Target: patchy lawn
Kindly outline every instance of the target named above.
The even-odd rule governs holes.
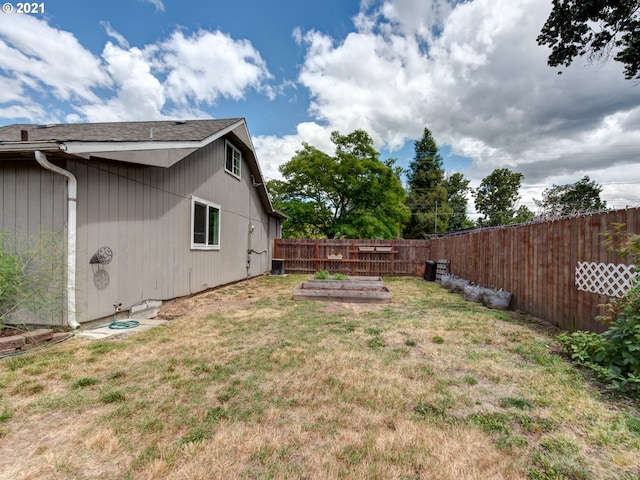
[[[0,361],[0,479],[422,479],[638,479],[640,468],[640,414],[636,404],[605,397],[559,355],[553,336],[516,314],[492,311],[416,278],[385,279],[394,296],[391,305],[366,305],[291,301],[292,290],[303,276],[259,278],[168,304],[164,312],[178,317],[160,327],[122,339],[97,342],[75,338],[50,348]]]

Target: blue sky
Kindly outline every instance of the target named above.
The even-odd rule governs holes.
[[[51,0],[43,2],[45,14],[0,13],[0,124],[135,120],[246,117],[265,177],[278,178],[278,166],[289,159],[304,141],[331,152],[330,131],[346,133],[362,127],[372,136],[383,158],[394,157],[405,168],[413,156],[413,143],[428,126],[441,147],[447,171],[460,171],[476,185],[494,169],[506,167],[524,174],[522,203],[532,208],[546,186],[576,182],[585,175],[603,185],[603,197],[612,207],[640,206],[640,86],[623,79],[622,67],[615,62],[578,60],[561,74],[546,65],[547,50],[534,41],[551,8],[551,0],[326,0],[322,2],[248,0],[241,2],[210,0],[117,0],[106,2]]]

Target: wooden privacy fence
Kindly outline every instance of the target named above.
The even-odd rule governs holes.
[[[511,307],[546,320],[566,330],[582,330],[601,331],[607,328],[595,318],[605,313],[601,306],[628,288],[635,271],[628,261],[608,249],[601,234],[612,231],[616,223],[626,224],[623,231],[640,234],[640,209],[636,208],[510,227],[473,231],[466,234],[431,240],[431,256],[450,259],[450,272],[483,286],[506,290],[513,294]]]
[[[427,240],[301,240],[279,239],[275,241],[274,258],[285,258],[285,272],[290,273],[312,273],[319,270],[355,275],[401,276],[422,275],[426,260],[449,259],[451,273],[483,286],[506,290],[513,294],[511,307],[546,320],[564,329],[601,331],[607,328],[595,318],[605,312],[601,306],[628,288],[636,270],[629,262],[607,248],[602,233],[613,230],[615,224],[625,224],[623,231],[640,234],[640,208],[633,208],[539,223],[479,230]],[[342,258],[328,259],[332,254],[341,254]]]
[[[328,239],[305,240],[287,239],[276,239],[274,249],[274,258],[280,258],[285,260],[285,272],[290,273],[311,273],[322,270],[349,275],[366,276],[372,275],[379,276],[410,276],[419,275],[424,268],[425,262],[429,257],[429,242],[424,240],[362,240]]]

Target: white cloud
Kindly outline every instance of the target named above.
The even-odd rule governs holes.
[[[418,2],[411,0],[385,0],[380,8],[380,12],[384,19],[388,20],[389,24],[393,25],[393,30],[397,30],[405,37],[415,36],[424,41],[431,43],[437,36],[442,24],[450,13],[453,7],[447,0],[437,0]]]
[[[51,121],[51,115],[45,105],[61,101],[68,105],[66,112],[56,112],[67,121],[117,121],[165,118],[171,114],[184,118],[212,117],[202,108],[213,105],[221,98],[241,100],[251,88],[273,99],[280,90],[290,85],[285,82],[279,86],[272,87],[267,83],[272,77],[258,51],[246,40],[236,40],[219,31],[212,32],[201,30],[190,35],[177,30],[166,40],[140,48],[133,46],[107,22],[100,22],[106,34],[117,43],[107,42],[100,58],[83,48],[72,34],[49,26],[45,21],[26,15],[0,15],[0,88],[0,111],[0,118],[25,118],[33,122],[42,122],[44,117]]]
[[[102,55],[109,73],[116,87],[116,95],[108,100],[82,106],[78,108],[84,115],[88,121],[114,121],[137,120],[150,120],[163,118],[162,110],[165,103],[165,97],[164,88],[160,81],[152,74],[150,62],[146,54],[138,48],[122,48],[107,42]]]
[[[39,105],[29,104],[22,104],[20,105],[13,105],[5,107],[0,107],[0,118],[45,118],[46,113]]]
[[[125,37],[118,32],[113,28],[109,22],[103,21],[100,23],[109,37],[113,38],[120,47],[125,48],[129,48],[129,44]]]
[[[156,11],[163,12],[165,11],[165,7],[163,1],[161,0],[140,0],[146,3],[148,3],[156,7]]]
[[[3,77],[0,76],[0,103],[20,102],[25,98],[25,93],[22,87],[21,82],[15,79]]]
[[[167,78],[165,83],[167,96],[178,104],[188,104],[194,102],[198,104],[202,102],[212,104],[221,97],[239,100],[243,98],[248,88],[265,91],[269,96],[274,94],[264,86],[263,82],[271,77],[265,63],[256,49],[246,40],[236,40],[221,32],[200,31],[188,37],[178,31],[159,46],[160,51],[158,57],[167,73]]]
[[[50,90],[51,94],[64,101],[96,101],[98,97],[93,93],[92,88],[105,87],[111,85],[111,80],[101,67],[100,60],[82,46],[72,34],[50,27],[47,23],[29,15],[15,14],[1,14],[0,19],[0,68],[10,77],[19,81],[25,87]]]
[[[313,122],[305,122],[297,125],[296,133],[291,135],[286,135],[281,137],[273,136],[257,136],[253,137],[253,141],[261,167],[263,175],[268,179],[282,179],[278,167],[292,158],[302,147],[302,143],[305,142],[329,154],[334,154],[335,146],[330,140],[331,129],[323,127]]]
[[[392,148],[401,147],[408,135],[407,128],[415,122],[416,109],[413,102],[423,96],[421,88],[428,88],[424,72],[410,64],[415,43],[399,36],[386,39],[371,33],[350,34],[340,46],[334,47],[330,38],[317,32],[310,32],[305,37],[308,47],[308,53],[299,79],[311,92],[311,111],[319,120],[327,122],[333,128],[345,133],[360,127],[375,136],[379,143],[383,142]],[[417,93],[420,97],[407,98],[413,92]]]
[[[536,37],[551,7],[536,0],[475,0],[466,2],[410,0],[386,0],[374,10],[372,2],[365,2],[355,22],[357,31],[337,40],[317,31],[295,32],[294,37],[308,48],[298,81],[308,89],[312,100],[310,110],[327,131],[336,129],[345,132],[364,127],[381,144],[393,149],[420,136],[425,125],[430,128],[439,144],[450,144],[454,153],[472,158],[474,163],[464,173],[476,183],[495,168],[508,167],[526,174],[525,182],[543,184],[575,182],[587,173],[600,184],[613,183],[615,168],[605,168],[610,165],[624,165],[627,172],[640,179],[640,89],[623,79],[622,67],[615,62],[588,66],[580,58],[561,75],[546,65],[547,49],[537,46]]]

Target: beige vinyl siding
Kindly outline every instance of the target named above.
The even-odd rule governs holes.
[[[66,211],[66,184],[65,180],[54,174],[41,168],[35,160],[4,161],[0,162],[0,200],[2,208],[0,210],[0,230],[8,234],[14,235],[18,232],[23,235],[39,236],[42,231],[50,231],[57,232],[62,235],[65,231]]]
[[[251,240],[254,251],[268,251],[262,254],[253,254],[249,275],[254,276],[270,270],[269,217],[265,212],[251,179],[243,150],[242,171],[246,172],[240,180],[224,171],[225,139],[221,139],[194,153],[169,169],[106,161],[70,161],[68,167],[78,178],[78,265],[81,278],[78,302],[81,307],[78,315],[81,322],[107,316],[113,312],[112,304],[118,300],[125,308],[147,299],[171,299],[246,278],[247,249],[250,223],[256,226]],[[221,205],[220,250],[191,250],[191,195]],[[100,246],[109,246],[114,252],[113,262],[104,266],[89,265],[89,259]],[[102,279],[108,274],[109,284],[101,290],[93,281],[98,269]]]
[[[63,232],[66,213],[66,203],[59,207],[58,202],[65,202],[66,196],[66,187],[64,179],[60,179],[54,174],[41,168],[34,160],[25,159],[16,161],[0,161],[0,200],[2,204],[0,216],[0,230],[7,232],[20,232],[32,235],[39,235],[41,228],[58,232]]]

